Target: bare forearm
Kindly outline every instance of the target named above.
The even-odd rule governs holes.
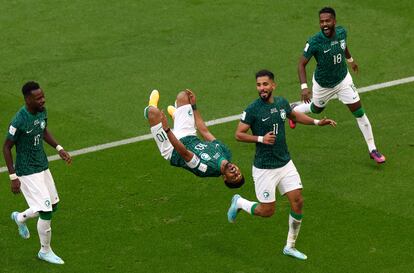
[[[56,141],[47,128],[46,127],[43,138],[45,141],[47,143],[54,148],[58,145],[57,141]]]
[[[299,112],[292,112],[292,114],[291,114],[294,120],[299,123],[306,125],[315,125],[315,119],[312,118],[303,113]]]
[[[171,130],[167,129],[167,131],[166,133],[168,138],[170,142],[173,146],[174,148],[186,162],[190,161],[193,155],[194,154],[190,153],[182,143],[182,142],[177,139],[174,134]]]
[[[259,136],[252,135],[244,132],[236,132],[236,134],[235,136],[237,141],[250,143],[254,143],[258,142],[258,140]]]
[[[13,159],[11,151],[11,147],[6,144],[3,147],[3,154],[6,164],[7,167],[10,174],[15,173],[15,170],[13,164]]]

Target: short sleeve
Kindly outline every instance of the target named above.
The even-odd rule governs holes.
[[[248,108],[244,111],[243,112],[241,116],[240,121],[246,124],[251,125],[254,121],[254,116],[252,110],[253,109]]]
[[[315,46],[313,42],[309,39],[306,44],[304,48],[303,55],[306,59],[310,59],[315,53]]]
[[[288,99],[283,98],[282,103],[283,106],[286,112],[287,116],[289,116],[291,114],[292,110],[292,109],[288,101],[286,100]]]
[[[17,141],[22,131],[22,127],[21,124],[23,124],[19,121],[18,117],[15,117],[10,124],[8,130],[7,135],[7,139],[11,140],[15,142]]]

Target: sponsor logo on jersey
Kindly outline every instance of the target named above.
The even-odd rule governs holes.
[[[262,118],[262,122],[264,122],[270,118],[270,116],[266,118]]]
[[[330,51],[331,49],[332,48],[325,50],[324,49],[324,53],[326,53]]]
[[[26,133],[29,134],[35,129],[30,129],[32,130],[27,130]]]
[[[280,109],[280,116],[282,119],[283,120],[287,119],[286,118],[286,111],[284,109]]]
[[[332,41],[331,44],[331,46],[334,45],[338,44],[338,41]]]
[[[207,153],[201,153],[201,155],[200,155],[202,159],[207,161],[212,159],[211,158]]]
[[[346,46],[346,44],[345,40],[340,40],[340,48],[341,46],[342,50],[345,50]]]
[[[34,126],[38,125],[39,124],[39,120],[35,120],[34,122]]]
[[[272,108],[270,111],[271,114],[278,112],[277,108]]]
[[[15,135],[17,129],[11,125],[10,124],[9,130],[9,134],[13,136]]]
[[[42,130],[45,129],[46,125],[46,123],[43,119],[43,121],[41,121],[40,126]]]

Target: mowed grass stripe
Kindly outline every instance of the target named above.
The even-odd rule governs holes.
[[[147,134],[141,136],[129,138],[121,140],[103,144],[88,147],[74,151],[70,151],[71,157],[103,150],[111,148],[138,142],[150,139],[152,139],[152,134]],[[359,93],[369,92],[372,91],[390,87],[407,83],[414,82],[414,76],[409,77],[396,80],[372,85],[360,88],[358,90]],[[210,126],[230,122],[239,119],[240,114],[230,116],[209,121],[206,122],[207,126]],[[60,159],[59,155],[53,155],[48,157],[48,161],[54,161]],[[0,173],[6,172],[8,168],[4,167],[0,167]]]

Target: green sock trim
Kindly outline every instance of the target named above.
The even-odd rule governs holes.
[[[58,209],[58,203],[57,203],[53,205],[52,206],[52,212],[55,213]]]
[[[324,109],[325,108],[316,109],[313,102],[312,101],[310,108],[311,112],[317,114],[321,113]]]
[[[255,208],[259,205],[259,203],[255,203],[251,208],[251,215],[254,215]]]
[[[362,117],[365,113],[365,112],[362,106],[361,108],[360,108],[357,110],[351,113],[357,118],[359,118]]]
[[[52,213],[50,210],[49,212],[39,211],[39,217],[43,220],[51,220],[52,218]]]
[[[147,106],[144,110],[144,118],[148,120],[148,116],[149,106]]]
[[[298,214],[292,211],[290,211],[290,215],[297,220],[301,220],[303,217],[303,215],[302,214]]]

